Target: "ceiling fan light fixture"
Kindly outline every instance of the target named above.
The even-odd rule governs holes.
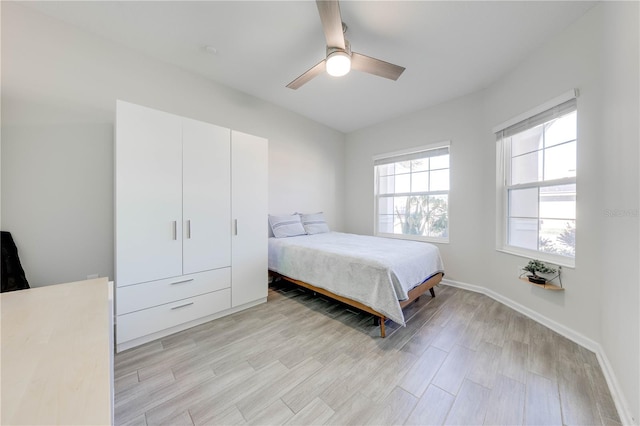
[[[350,71],[351,67],[351,59],[350,55],[346,52],[341,50],[336,50],[328,55],[326,59],[326,70],[329,75],[336,77],[344,76]]]

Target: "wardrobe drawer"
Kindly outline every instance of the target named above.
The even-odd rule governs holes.
[[[206,293],[230,287],[231,283],[231,275],[230,268],[223,268],[166,279],[116,288],[116,309],[117,315],[121,315],[160,305]]]
[[[225,310],[231,308],[231,289],[229,288],[158,306],[118,316],[117,321],[117,341],[121,343],[157,332]]]

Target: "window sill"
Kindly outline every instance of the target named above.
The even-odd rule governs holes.
[[[535,259],[540,260],[547,263],[572,269],[575,269],[575,259],[568,258],[563,256],[557,256],[546,253],[533,251],[521,250],[515,249],[510,247],[508,248],[496,248],[496,251],[507,254],[529,259]]]
[[[384,238],[388,238],[406,240],[422,242],[448,244],[450,239],[446,238],[433,238],[417,236],[395,234],[377,233],[376,232],[375,236]]]

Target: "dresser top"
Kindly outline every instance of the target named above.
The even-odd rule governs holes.
[[[1,424],[111,424],[111,385],[110,314],[111,285],[105,277],[92,280],[55,285],[0,294],[1,312],[1,364],[2,368],[1,383]]]

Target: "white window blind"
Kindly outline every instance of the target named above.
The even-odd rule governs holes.
[[[441,156],[449,154],[449,147],[434,148],[422,151],[414,152],[403,154],[398,154],[393,156],[387,157],[379,157],[374,159],[374,166],[399,162],[423,159]]]
[[[530,117],[499,131],[497,134],[497,138],[509,137],[528,129],[553,120],[576,110],[576,99],[574,98],[565,102],[550,109]]]

